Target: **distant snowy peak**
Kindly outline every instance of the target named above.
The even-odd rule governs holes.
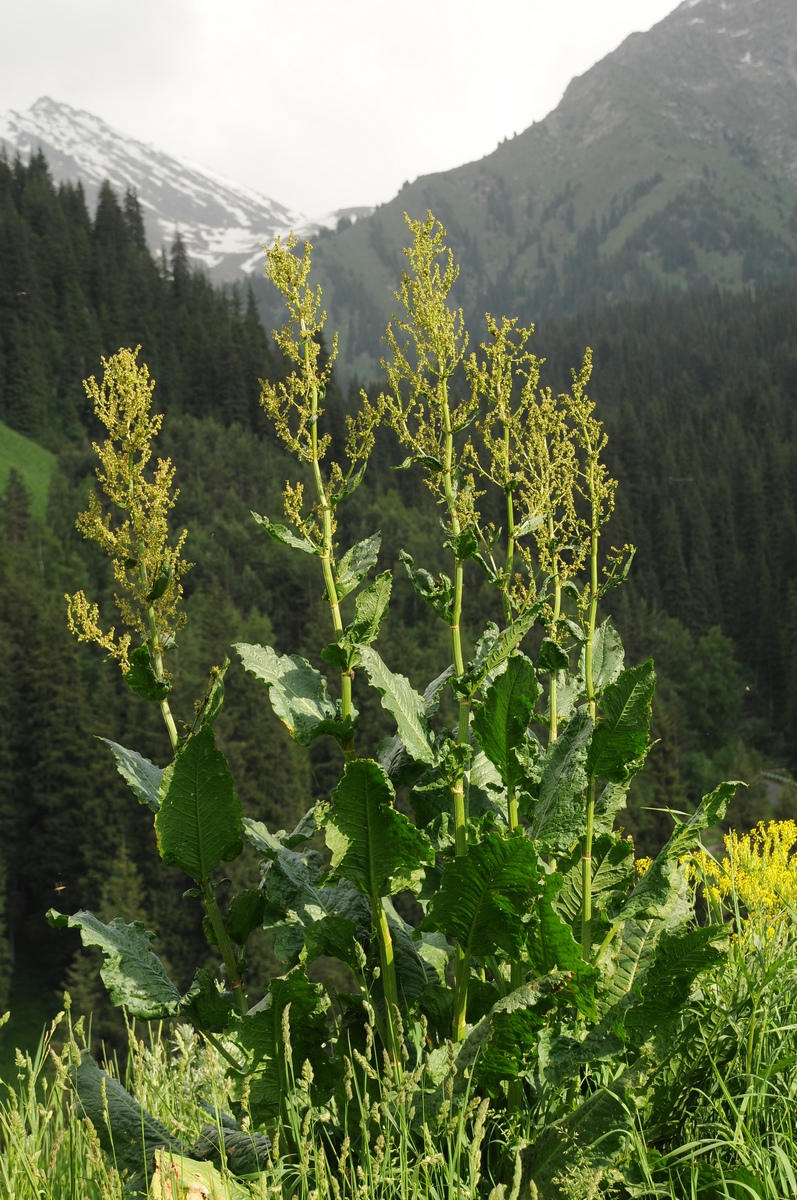
[[[41,148],[57,181],[82,181],[90,204],[95,201],[102,182],[107,179],[118,194],[134,189],[142,208],[148,239],[153,250],[171,244],[178,230],[190,255],[218,279],[232,279],[261,268],[264,244],[293,230],[301,236],[336,227],[340,219],[351,220],[372,211],[368,209],[342,210],[315,221],[265,196],[186,159],[171,156],[116,131],[97,116],[45,97],[38,100],[26,113],[10,111],[0,117],[0,145],[26,159]]]

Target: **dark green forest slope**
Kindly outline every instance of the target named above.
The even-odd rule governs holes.
[[[251,296],[219,291],[188,269],[179,245],[168,263],[153,261],[144,246],[137,202],[104,189],[95,219],[88,215],[79,189],[53,187],[43,160],[26,167],[0,162],[0,421],[59,452],[44,518],[37,512],[21,476],[10,474],[0,509],[0,762],[0,856],[8,947],[21,977],[36,962],[51,989],[66,979],[76,946],[48,929],[42,913],[51,905],[139,915],[165,934],[163,951],[179,979],[202,945],[182,894],[186,881],[156,858],[148,812],[134,807],[98,734],[165,762],[164,734],[145,705],[137,704],[111,665],[75,645],[66,628],[63,592],[81,587],[107,601],[112,587],[104,560],[73,529],[92,481],[94,428],[80,380],[100,370],[99,356],[136,342],[157,381],[156,407],[166,414],[161,450],[175,461],[180,494],[174,524],[190,528],[187,556],[197,564],[185,579],[188,618],[176,659],[174,709],[188,721],[211,664],[221,662],[232,640],[263,641],[315,659],[323,607],[316,582],[297,559],[268,540],[248,515],[251,508],[278,518],[286,465],[258,407],[259,377],[277,378],[283,368],[258,320]],[[730,819],[741,826],[771,812],[761,769],[797,762],[797,430],[797,290],[775,286],[736,296],[708,292],[631,304],[543,327],[537,337],[547,382],[564,381],[588,342],[596,349],[595,394],[610,434],[610,463],[621,483],[612,540],[639,544],[632,585],[618,596],[617,619],[634,656],[655,655],[661,679],[651,766],[639,780],[627,823],[646,849],[659,842],[670,821],[658,808],[683,809],[722,775],[746,776],[753,784]],[[432,566],[438,516],[410,472],[393,474],[394,448],[385,435],[340,534],[341,543],[382,528],[382,565],[396,572],[395,602],[380,638],[381,653],[415,680],[446,664],[447,645],[401,574],[399,548]],[[279,827],[300,816],[327,777],[329,751],[318,742],[308,764],[271,715],[259,685],[234,665],[228,674],[228,701],[217,728],[247,811]],[[369,742],[388,726],[377,698],[363,689],[360,701]],[[470,628],[489,600],[476,573],[469,581]],[[336,433],[348,396],[331,388],[324,421]],[[71,968],[70,987],[90,998],[92,972],[81,962]],[[269,947],[262,944],[252,970],[269,971]]]

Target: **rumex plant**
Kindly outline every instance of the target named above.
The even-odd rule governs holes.
[[[600,1172],[618,1155],[635,1109],[666,1103],[668,1070],[683,1046],[686,1002],[696,976],[721,956],[722,928],[697,928],[685,862],[703,830],[719,820],[736,785],[721,785],[674,834],[653,864],[637,879],[633,846],[614,823],[647,753],[654,674],[652,662],[626,667],[620,638],[599,604],[628,572],[631,548],[601,554],[601,534],[612,512],[615,486],[602,459],[606,439],[588,396],[590,352],[563,396],[539,387],[540,364],[528,348],[532,330],[487,315],[487,341],[471,352],[463,314],[450,303],[458,272],[433,216],[409,226],[412,239],[398,297],[403,311],[387,328],[386,393],[349,417],[343,462],[329,461],[330,443],[318,430],[336,346],[323,366],[321,291],[310,284],[309,246],[300,257],[292,240],[267,250],[267,273],[284,297],[290,319],[275,339],[291,368],[283,384],[264,384],[262,404],[297,466],[283,493],[285,523],[253,513],[269,538],[317,559],[332,633],[321,655],[337,678],[334,686],[303,657],[248,643],[236,646],[243,667],[264,683],[275,714],[301,746],[329,737],[340,748],[340,779],[289,834],[244,817],[226,761],[215,744],[214,722],[223,701],[223,669],[217,670],[190,723],[179,725],[168,708],[169,681],[163,660],[178,628],[182,537],[170,550],[164,517],[173,502],[171,466],[161,463],[151,483],[144,471],[160,419],[149,416],[150,384],[130,351],[108,360],[104,385],[87,385],[108,431],[99,479],[120,520],[93,500],[78,524],[113,557],[124,635],[102,634],[96,609],[80,595],[69,601],[73,629],[117,656],[133,691],[161,706],[175,753],[165,770],[110,742],[119,770],[154,816],[160,854],[192,878],[221,961],[218,973],[203,967],[182,996],[156,957],[144,926],[100,922],[88,912],[50,916],[104,951],[103,977],[114,999],[137,1018],[187,1018],[225,1055],[242,1112],[264,1129],[279,1130],[299,1082],[314,1105],[329,1107],[331,1144],[346,1128],[346,1097],[366,1044],[379,1040],[397,1103],[426,1125],[477,1096],[534,1132],[523,1166],[542,1194],[564,1194],[569,1171]],[[438,574],[401,554],[411,585],[449,630],[451,664],[421,692],[384,661],[374,646],[391,598],[391,572],[375,574],[381,540],[378,531],[339,552],[337,512],[359,486],[381,424],[390,424],[408,453],[400,468],[420,471],[441,512],[443,560]],[[246,940],[263,925],[286,969],[261,999],[246,994]],[[220,866],[240,853],[246,839],[262,856],[262,879],[220,909],[214,886]],[[365,681],[377,690],[396,730],[377,746],[361,746],[355,693]],[[462,627],[467,573],[486,581],[497,618]],[[337,958],[350,970],[356,990],[348,994],[311,982],[306,968],[321,955]],[[479,504],[496,487],[506,520],[501,529],[483,519]],[[422,917],[413,928],[392,900],[404,892]],[[451,690],[458,718],[450,730],[440,717],[444,690]]]

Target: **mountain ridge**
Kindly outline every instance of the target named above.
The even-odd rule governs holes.
[[[564,315],[664,290],[717,285],[736,288],[776,279],[797,279],[797,7],[792,0],[686,0],[648,32],[632,34],[618,48],[572,82],[552,113],[481,160],[416,180],[362,223],[318,245],[314,261],[334,326],[341,330],[341,367],[364,378],[376,373],[375,346],[393,307],[407,239],[404,212],[419,220],[431,209],[446,228],[462,272],[456,299],[473,319],[488,311],[520,314],[525,321]],[[271,316],[267,284],[258,290],[264,312]]]
[[[180,235],[191,259],[203,266],[216,281],[233,280],[260,268],[263,245],[295,229],[301,236],[316,236],[322,228],[334,228],[342,218],[351,221],[372,211],[365,207],[338,210],[315,220],[191,160],[172,155],[117,131],[96,115],[43,96],[25,113],[10,111],[0,116],[0,146],[28,161],[32,153],[42,150],[56,182],[81,182],[90,203],[95,203],[100,188],[106,179],[120,196],[130,189],[135,190],[143,213],[148,243],[156,252]]]

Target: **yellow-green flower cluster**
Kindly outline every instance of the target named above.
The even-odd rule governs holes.
[[[736,903],[745,910],[750,920],[772,923],[797,912],[797,822],[790,820],[761,822],[748,834],[741,836],[732,831],[725,838],[726,857],[719,862],[703,852],[694,858],[709,898],[733,909]]]
[[[179,494],[172,489],[174,469],[169,459],[158,459],[154,471],[148,471],[153,441],[160,429],[162,416],[150,412],[154,386],[146,366],[136,362],[140,347],[133,351],[124,348],[103,363],[104,376],[101,384],[93,377],[84,384],[96,414],[109,433],[106,442],[92,446],[100,459],[97,476],[110,508],[95,494],[90,495],[87,510],[78,516],[76,525],[86,538],[99,543],[111,559],[115,581],[119,587],[114,599],[123,625],[143,635],[156,659],[185,619],[178,609],[182,591],[180,580],[190,566],[181,557],[186,531],[170,546],[167,517]],[[117,659],[124,673],[128,671],[131,631],[118,634],[115,627],[104,632],[100,624],[98,607],[80,591],[67,597],[69,626],[80,641],[95,642]]]

